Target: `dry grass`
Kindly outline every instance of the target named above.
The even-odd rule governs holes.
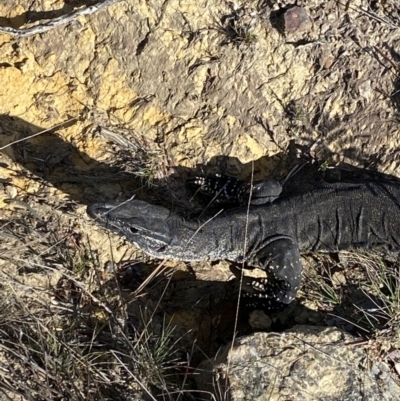
[[[360,287],[367,300],[363,306],[355,305],[361,315],[363,324],[376,335],[398,335],[398,331],[400,327],[400,274],[398,266],[393,262],[389,262],[383,259],[380,255],[372,253],[363,253],[361,254],[351,254],[347,255],[348,262],[356,266],[360,266],[365,278],[360,283]]]
[[[237,7],[231,4],[231,13],[223,16],[220,20],[216,22],[216,29],[223,37],[221,44],[222,45],[232,44],[240,48],[242,46],[249,46],[253,44],[257,41],[257,36],[259,17],[258,12],[255,7],[253,10],[245,6]]]
[[[0,391],[6,399],[39,400],[186,400],[191,399],[190,394],[184,390],[186,380],[187,362],[181,358],[180,337],[175,335],[173,324],[155,318],[155,311],[145,307],[138,316],[131,316],[127,309],[139,299],[131,299],[127,305],[122,286],[114,279],[108,282],[88,239],[83,239],[76,233],[60,234],[61,226],[48,229],[38,228],[38,221],[26,213],[7,222],[3,221],[1,234],[5,239],[1,251],[2,256],[0,322]],[[36,239],[36,247],[31,246]]]
[[[324,311],[326,318],[335,324],[351,330],[369,342],[370,356],[372,360],[381,359],[391,362],[391,353],[400,347],[400,275],[398,266],[396,262],[385,260],[378,252],[364,252],[344,252],[340,254],[340,262],[332,263],[331,257],[321,255],[317,257],[317,270],[310,269],[305,278],[303,289],[304,298],[313,303],[318,310]]]

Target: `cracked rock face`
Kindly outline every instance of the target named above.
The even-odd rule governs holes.
[[[256,1],[246,2],[246,6],[229,7],[222,2],[199,1],[195,3],[171,0],[161,4],[155,1],[121,2],[40,35],[15,40],[7,34],[0,34],[2,61],[0,72],[0,113],[15,115],[39,127],[48,127],[89,111],[106,114],[113,122],[161,143],[168,152],[168,162],[172,165],[191,166],[209,161],[215,154],[236,157],[243,163],[275,153],[292,139],[308,144],[319,136],[332,155],[355,164],[375,165],[384,170],[395,171],[398,163],[395,151],[399,145],[399,133],[394,118],[397,112],[395,95],[397,83],[390,60],[398,42],[398,31],[358,11],[365,1],[348,9],[332,1],[310,1],[305,8],[289,7],[289,2],[278,2],[273,8],[257,6]],[[64,14],[72,9],[74,2],[44,1],[32,5],[26,0],[4,0],[0,6],[2,24],[16,27]],[[86,113],[84,118],[60,134],[75,142],[79,148],[99,157],[102,151],[85,134],[99,118],[90,121]],[[279,23],[294,13],[308,22],[297,30],[294,39],[279,30]],[[392,16],[382,4],[376,11],[377,15]],[[391,44],[381,55],[375,49],[383,43]],[[256,122],[260,119],[268,122],[269,132]]]
[[[203,362],[198,368],[197,384],[200,390],[222,393],[227,392],[229,401],[257,401],[292,400],[301,401],[322,399],[335,401],[344,400],[388,400],[398,399],[400,388],[389,374],[390,367],[383,363],[374,363],[371,370],[368,369],[369,362],[364,348],[355,342],[353,337],[335,328],[328,328],[308,326],[297,326],[283,333],[258,333],[235,340],[234,344],[226,346],[214,361]]]

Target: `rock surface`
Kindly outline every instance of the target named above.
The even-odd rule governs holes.
[[[352,336],[337,329],[314,326],[296,326],[282,333],[258,333],[236,339],[233,345],[228,345],[220,352],[215,360],[203,362],[198,368],[199,375],[196,380],[200,390],[208,391],[214,394],[226,394],[224,399],[234,401],[276,401],[280,400],[295,401],[308,401],[323,400],[338,401],[349,400],[353,401],[370,400],[399,400],[400,388],[389,374],[389,366],[383,363],[375,363],[371,366],[365,350]]]
[[[166,171],[159,170],[157,175],[168,175],[172,166],[191,166],[208,162],[216,155],[228,156],[247,163],[286,148],[290,140],[309,145],[319,136],[330,154],[355,164],[372,164],[388,171],[395,171],[399,163],[395,155],[400,139],[395,120],[398,82],[391,61],[390,48],[381,54],[376,49],[384,49],[384,43],[393,44],[393,53],[399,37],[398,31],[361,12],[359,8],[368,9],[368,1],[360,0],[348,7],[334,1],[308,1],[304,11],[312,22],[297,41],[288,38],[275,27],[275,17],[293,2],[285,1],[261,8],[253,0],[235,11],[223,2],[170,0],[162,5],[157,1],[123,1],[38,36],[17,39],[0,33],[2,56],[0,71],[0,113],[19,117],[35,127],[47,128],[73,117],[85,116],[59,131],[60,136],[97,160],[107,159],[107,148],[103,141],[91,139],[90,135],[100,123],[126,128],[144,136],[154,147],[166,149],[166,155],[158,161],[169,165]],[[32,4],[26,0],[3,0],[0,5],[0,22],[4,25],[18,27],[62,15],[85,2],[43,0]],[[235,29],[246,32],[240,38],[229,38],[228,20],[236,12]],[[248,174],[250,166],[240,170],[238,161],[226,167],[237,174]],[[376,14],[389,18],[395,11],[381,5]],[[3,139],[0,146],[8,142],[18,134],[14,132],[11,138]],[[259,118],[267,123],[268,131],[258,123]],[[271,161],[261,166],[271,168]]]

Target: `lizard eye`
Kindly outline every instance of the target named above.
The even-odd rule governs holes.
[[[285,292],[290,290],[291,288],[291,286],[287,281],[283,280],[279,280],[277,283],[277,285],[281,291],[285,291]]]
[[[243,255],[239,255],[236,259],[237,264],[238,263],[242,263],[244,261],[244,257]]]
[[[133,234],[137,234],[138,232],[138,230],[134,227],[129,227],[129,231]]]

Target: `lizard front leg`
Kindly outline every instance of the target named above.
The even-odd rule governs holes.
[[[213,197],[216,203],[232,203],[242,205],[247,204],[250,196],[251,196],[251,204],[258,205],[270,203],[274,202],[280,195],[282,191],[282,186],[280,182],[276,180],[266,180],[254,183],[252,189],[250,184],[232,177],[219,174],[214,176],[198,177],[187,180],[187,185],[196,190],[200,193],[209,197]]]
[[[256,293],[245,293],[244,295],[247,299],[247,305],[260,307],[268,309],[277,309],[291,302],[295,297],[301,283],[301,278],[303,267],[301,263],[299,249],[297,244],[291,237],[285,236],[276,236],[270,240],[270,242],[259,251],[256,258],[256,264],[261,268],[268,271],[271,277],[270,279],[253,280],[250,284]]]

